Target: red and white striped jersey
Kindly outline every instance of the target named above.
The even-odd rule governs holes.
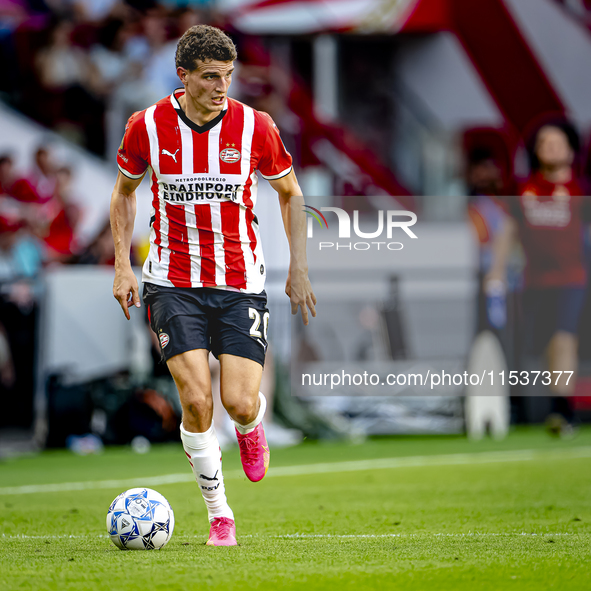
[[[143,280],[157,285],[175,287],[212,287],[259,294],[264,288],[266,272],[259,234],[258,221],[253,210],[257,195],[257,169],[267,180],[278,179],[290,173],[293,161],[281,141],[278,129],[268,115],[228,98],[221,114],[205,125],[198,126],[187,118],[177,100],[184,92],[183,88],[145,110],[135,113],[128,121],[117,159],[120,172],[130,178],[139,178],[147,171],[153,196],[149,255],[143,267]]]

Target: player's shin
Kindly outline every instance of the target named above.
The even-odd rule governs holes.
[[[234,421],[236,428],[237,439],[239,444],[241,461],[246,475],[251,481],[256,482],[260,481],[265,475],[269,466],[270,454],[262,423],[262,420],[266,410],[266,400],[263,394],[259,392],[260,405],[256,418],[247,425],[242,425]]]
[[[217,518],[224,517],[234,520],[233,513],[227,502],[222,472],[221,452],[214,427],[213,421],[211,427],[204,433],[193,433],[188,431],[181,425],[180,430],[184,449],[191,465],[197,482],[200,487],[208,512],[210,522]]]

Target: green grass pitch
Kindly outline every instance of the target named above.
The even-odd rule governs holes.
[[[585,429],[571,442],[549,439],[541,429],[517,429],[504,442],[471,442],[462,437],[415,437],[375,439],[361,445],[307,443],[292,449],[272,451],[270,472],[262,483],[252,484],[241,473],[237,452],[224,453],[227,495],[237,518],[238,548],[205,547],[208,529],[206,514],[196,483],[181,480],[191,472],[180,445],[155,446],[147,456],[134,455],[127,447],[110,449],[100,456],[77,457],[60,450],[0,463],[0,589],[210,590],[249,589],[363,590],[367,589],[426,590],[591,590],[591,429]],[[106,536],[105,517],[110,502],[119,492],[146,479],[173,473],[172,483],[150,485],[168,498],[175,512],[176,526],[172,539],[162,551],[137,552],[117,550]],[[62,483],[85,483],[71,491]],[[58,491],[38,485],[60,484]]]

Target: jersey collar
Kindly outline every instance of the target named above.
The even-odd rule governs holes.
[[[220,114],[213,119],[201,127],[189,119],[181,107],[176,96],[179,90],[184,92],[184,88],[178,88],[171,95],[171,102],[180,119],[190,128],[198,133],[204,133],[210,130],[220,122],[226,114],[228,109],[228,101],[227,98],[220,113]]]

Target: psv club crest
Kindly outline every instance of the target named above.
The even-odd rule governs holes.
[[[230,164],[238,162],[241,158],[241,153],[238,149],[234,148],[226,148],[221,151],[219,156],[222,161],[226,163]]]

